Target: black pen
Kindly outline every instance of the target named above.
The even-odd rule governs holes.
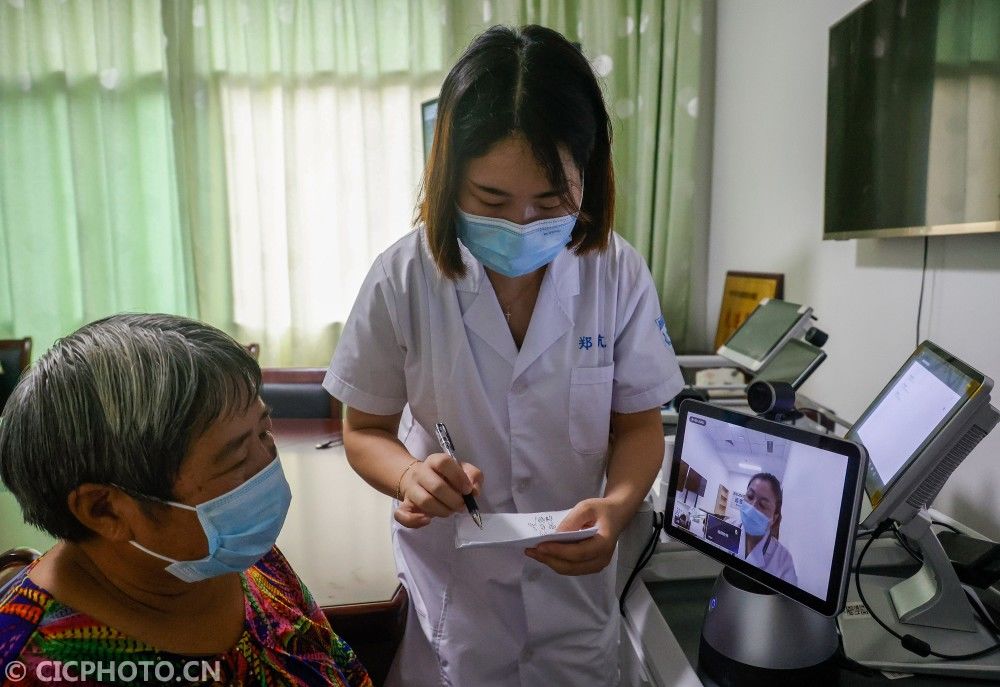
[[[447,429],[443,423],[439,422],[436,425],[436,433],[438,441],[442,449],[460,466],[460,462],[455,454],[454,446]],[[462,495],[462,497],[468,510],[475,523],[482,529],[483,528],[482,519],[477,503],[471,493]]]

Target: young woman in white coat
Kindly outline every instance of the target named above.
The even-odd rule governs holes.
[[[753,475],[749,481],[741,508],[741,531],[738,547],[738,554],[751,564],[794,585],[798,583],[792,555],[776,537],[782,518],[783,491],[779,480],[775,475],[761,472]]]
[[[476,38],[447,76],[440,94],[434,144],[426,171],[416,227],[376,259],[354,305],[324,383],[328,391],[346,404],[345,445],[350,464],[372,487],[395,497],[393,539],[399,576],[409,595],[407,626],[388,684],[469,686],[614,685],[618,680],[619,621],[614,590],[616,540],[646,495],[661,462],[664,448],[659,406],[680,391],[682,381],[648,268],[634,249],[612,231],[614,192],[609,119],[598,83],[586,58],[559,33],[536,25],[518,29],[495,27]],[[559,527],[567,531],[597,525],[598,535],[575,543],[545,543],[533,548],[454,548],[456,518],[468,517],[461,495],[472,492],[483,513],[571,510]],[[462,465],[449,460],[433,438],[436,421],[446,423]]]

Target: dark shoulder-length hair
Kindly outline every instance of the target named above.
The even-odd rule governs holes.
[[[615,196],[611,151],[611,125],[600,87],[589,63],[579,49],[554,30],[532,24],[518,29],[496,25],[474,39],[446,77],[439,98],[433,145],[424,174],[417,219],[423,222],[433,258],[445,277],[463,277],[465,270],[458,246],[455,218],[458,194],[469,160],[485,155],[498,142],[513,134],[523,136],[566,206],[573,205],[559,150],[563,145],[583,174],[584,192],[579,214],[569,246],[578,254],[605,249],[611,232]]]
[[[748,488],[753,481],[758,480],[768,483],[772,489],[775,495],[775,514],[780,515],[783,498],[783,491],[780,482],[776,476],[770,473],[761,472],[752,476],[748,483]]]

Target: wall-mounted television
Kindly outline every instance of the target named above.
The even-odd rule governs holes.
[[[829,41],[824,238],[835,239],[991,232],[1000,232],[1000,2],[993,0],[869,0],[831,27]]]
[[[425,164],[429,158],[432,146],[436,122],[438,103],[438,99],[434,98],[421,103],[422,142]]]

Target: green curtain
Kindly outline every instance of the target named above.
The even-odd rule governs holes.
[[[0,336],[33,336],[36,354],[46,349],[54,339],[95,318],[126,309],[196,314],[186,250],[180,230],[169,108],[166,95],[159,5],[153,3],[53,2],[0,3]]]
[[[492,24],[546,23],[579,43],[601,77],[614,118],[619,197],[616,227],[649,261],[677,347],[685,348],[691,283],[692,204],[697,158],[698,99],[703,32],[701,0],[499,0],[476,2],[433,0],[178,0],[170,2],[114,0],[28,0],[0,5],[0,336],[33,336],[39,353],[56,338],[91,320],[121,310],[156,310],[199,316],[244,340],[261,339],[264,364],[322,364],[333,345],[345,306],[320,308],[327,298],[350,299],[351,287],[373,253],[407,230],[421,161],[418,104],[434,94],[450,65],[473,36]],[[293,121],[315,84],[333,85],[341,98],[350,89],[367,131],[338,130],[330,140],[360,139],[372,163],[365,169],[331,172],[368,184],[364,207],[311,213],[296,169],[311,169],[296,158],[313,133]],[[236,127],[227,117],[249,121],[250,164],[280,159],[284,170],[247,187],[234,184],[230,132]],[[379,139],[391,120],[407,122],[404,151]],[[411,97],[393,102],[407,112],[386,111],[386,94],[405,87]],[[329,243],[339,232],[365,236],[343,251]],[[381,188],[385,167],[408,172],[390,188]],[[319,263],[328,274],[347,274],[343,284],[328,284],[315,274]],[[227,92],[251,103],[235,114],[226,110]],[[407,211],[382,209],[386,197],[396,198]]]
[[[434,96],[450,66],[475,34],[494,24],[544,23],[579,43],[601,79],[613,118],[618,194],[616,227],[648,260],[677,349],[683,351],[694,334],[688,324],[692,289],[704,289],[704,275],[691,273],[692,248],[705,231],[694,215],[695,179],[704,179],[705,142],[697,134],[710,115],[697,99],[703,90],[702,56],[714,27],[702,18],[709,0],[9,0],[0,3],[0,337],[33,336],[37,356],[55,340],[94,319],[121,311],[161,311],[200,317],[246,342],[259,341],[264,365],[325,365],[357,288],[375,254],[410,229],[422,163],[420,102]],[[16,543],[42,545],[48,540],[23,528],[10,494],[0,493],[0,549]]]

